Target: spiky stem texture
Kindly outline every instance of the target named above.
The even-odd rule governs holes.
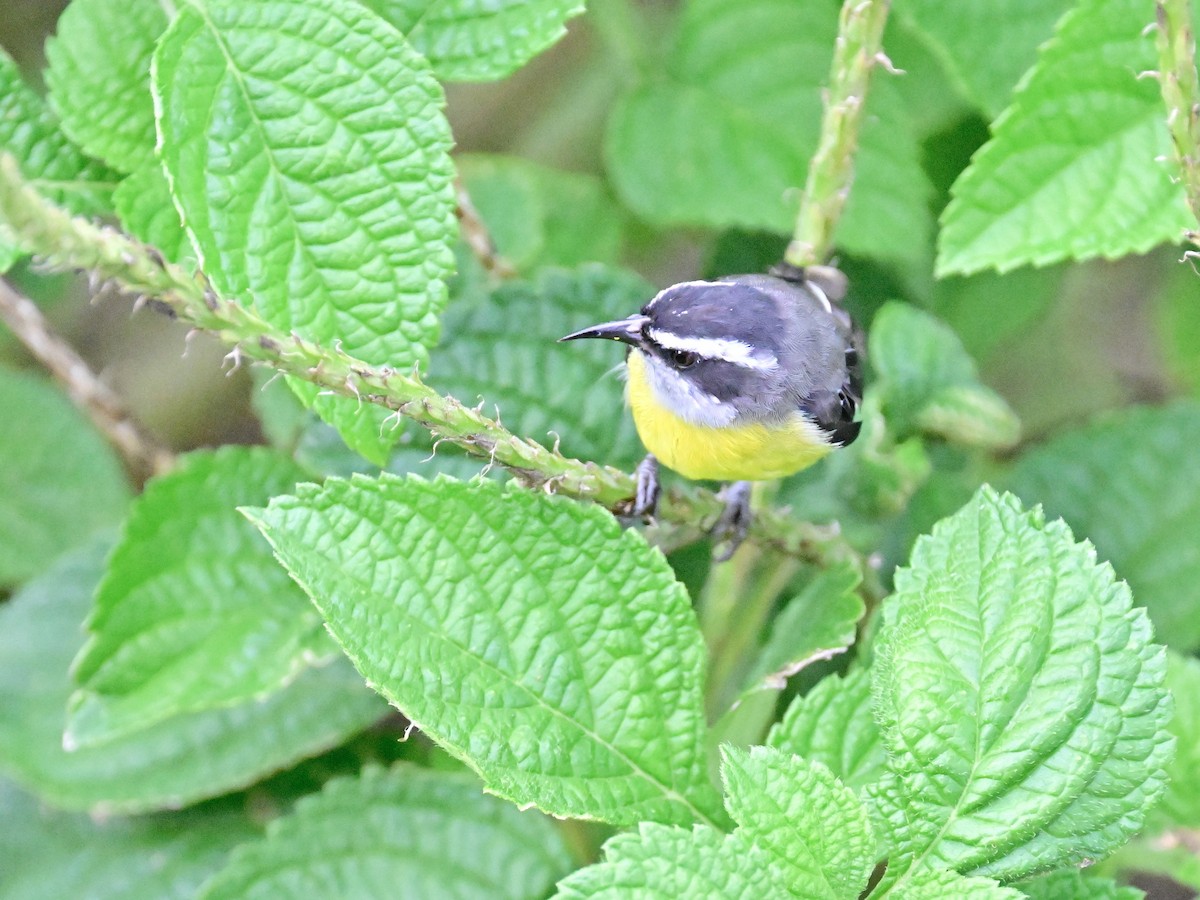
[[[159,252],[113,229],[74,217],[44,198],[25,182],[10,154],[0,155],[0,235],[38,258],[44,265],[61,270],[86,270],[132,294],[147,297],[182,320],[230,345],[233,361],[259,361],[280,372],[312,382],[329,391],[385,407],[428,428],[438,438],[454,443],[476,456],[507,468],[530,488],[596,502],[619,514],[626,509],[635,489],[633,476],[613,468],[566,457],[536,442],[513,434],[496,420],[426,385],[416,372],[400,372],[385,366],[372,366],[344,352],[277,330],[251,310],[214,292],[202,278],[164,260]],[[879,583],[867,561],[832,528],[794,520],[773,509],[757,514],[750,539],[791,556],[826,566],[847,559],[860,568],[869,584]],[[713,523],[722,510],[722,501],[709,490],[676,488],[664,497],[652,536],[667,547],[696,538],[700,523]]]
[[[1185,237],[1200,248],[1200,79],[1197,75],[1195,29],[1190,0],[1161,0],[1157,5],[1156,39],[1159,58],[1159,80],[1164,101],[1168,111],[1167,122],[1188,203],[1199,226],[1195,229],[1189,229]]]
[[[845,0],[842,7],[817,151],[811,160],[792,239],[785,253],[785,261],[797,267],[824,264],[832,254],[834,233],[839,222],[853,181],[854,161],[871,72],[879,64],[890,65],[882,51],[882,37],[890,9],[890,0]]]

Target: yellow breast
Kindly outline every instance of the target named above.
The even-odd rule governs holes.
[[[806,468],[830,452],[832,447],[818,428],[798,413],[791,419],[776,425],[753,424],[714,428],[689,423],[662,406],[654,395],[646,378],[644,360],[637,351],[628,356],[628,398],[639,435],[645,447],[669,468],[691,479],[734,480],[763,480],[784,477]]]

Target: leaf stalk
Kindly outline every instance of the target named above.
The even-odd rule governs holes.
[[[824,264],[832,255],[834,234],[841,217],[853,181],[854,163],[871,71],[879,63],[891,70],[891,65],[882,51],[882,38],[890,8],[890,0],[845,0],[842,6],[817,150],[811,160],[792,239],[785,253],[785,262],[798,267]]]
[[[1159,59],[1159,80],[1163,99],[1168,111],[1167,122],[1188,204],[1200,228],[1200,78],[1197,73],[1195,31],[1190,0],[1160,0],[1156,7],[1156,40]],[[1200,230],[1190,229],[1184,236],[1195,245],[1200,248]]]
[[[615,513],[624,511],[635,492],[634,476],[611,467],[567,457],[532,440],[513,434],[497,421],[426,385],[416,371],[406,374],[386,366],[373,366],[334,347],[329,349],[298,335],[280,332],[245,305],[217,295],[203,278],[165,261],[159,252],[111,228],[74,217],[44,198],[25,181],[10,154],[0,155],[0,236],[36,256],[44,265],[57,270],[88,270],[132,294],[154,298],[154,304],[233,347],[231,358],[261,363],[339,394],[383,406],[428,428],[438,438],[454,443],[473,455],[509,469],[526,487],[599,503]],[[861,571],[865,582],[879,584],[868,561],[833,528],[795,520],[778,511],[766,509],[757,514],[748,539],[784,554],[822,566],[848,561]],[[654,536],[670,546],[679,532],[694,537],[697,523],[716,521],[724,505],[713,492],[697,488],[674,489],[664,495]]]

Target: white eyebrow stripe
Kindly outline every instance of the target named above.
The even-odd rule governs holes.
[[[666,294],[679,288],[688,287],[700,287],[704,286],[727,287],[736,287],[735,282],[717,281],[693,280],[676,283],[665,288],[659,292],[646,304],[646,308],[650,308],[662,298]]]
[[[666,349],[693,352],[704,358],[721,360],[748,368],[763,370],[770,370],[778,367],[778,360],[772,355],[755,355],[752,347],[746,343],[736,339],[689,337],[681,336],[670,332],[652,328],[648,330],[647,334],[651,341]]]

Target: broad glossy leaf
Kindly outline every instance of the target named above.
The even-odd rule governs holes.
[[[113,201],[116,213],[126,231],[143,241],[156,247],[169,261],[180,262],[194,253],[171,196],[169,185],[158,161],[153,159],[119,182],[114,193]]]
[[[111,207],[111,196],[119,176],[100,163],[89,159],[71,143],[61,129],[57,118],[46,103],[23,80],[15,62],[0,48],[0,150],[14,155],[27,181],[43,195],[76,213],[86,215],[102,215]],[[0,230],[0,273],[6,270],[22,255],[15,245],[3,237]]]
[[[46,42],[46,79],[52,103],[65,133],[88,153],[122,172],[133,173],[154,163],[155,130],[153,104],[150,89],[150,63],[156,40],[167,27],[168,15],[159,0],[72,0],[59,18],[55,36]]]
[[[1077,533],[1089,537],[1102,557],[1111,561],[1119,576],[1128,580],[1138,604],[1146,607],[1161,639],[1182,652],[1200,646],[1200,618],[1196,615],[1193,589],[1200,580],[1200,548],[1194,538],[1200,531],[1200,484],[1193,475],[1200,463],[1200,404],[1180,402],[1159,408],[1131,408],[1112,413],[1083,428],[1067,433],[1023,455],[1006,483],[1028,503],[1042,503],[1050,515],[1062,516]]]
[[[427,64],[391,27],[351,0],[265,0],[251,4],[227,0],[212,0],[202,7],[183,7],[156,50],[154,88],[164,164],[205,272],[222,294],[249,302],[276,327],[342,349],[367,361],[405,369],[424,361],[438,334],[438,320],[453,264],[454,210],[449,129],[442,112],[444,97]],[[381,465],[392,437],[382,429],[386,411],[344,398],[318,397],[316,387],[295,382],[297,392],[339,430],[354,449]]]
[[[874,863],[874,844],[865,808],[825,767],[770,748],[756,746],[748,751],[727,747],[723,751],[722,775],[726,790],[726,805],[739,827],[729,836],[703,825],[689,831],[642,823],[636,833],[619,834],[604,845],[605,861],[580,870],[562,882],[557,897],[668,898],[685,897],[740,898],[810,898],[816,900],[858,896],[865,886]]]
[[[756,846],[741,832],[729,836],[705,825],[690,830],[642,822],[636,832],[619,834],[604,845],[604,861],[579,870],[561,882],[554,900],[578,900],[582,898],[602,898],[606,900],[677,900],[684,897],[729,900],[790,900],[794,897],[784,873],[774,866],[768,853]]]
[[[1069,869],[1024,882],[1019,885],[1024,895],[1032,900],[1140,900],[1146,895],[1140,890],[1133,887],[1116,885],[1112,880],[1088,875],[1076,869]]]
[[[275,498],[266,510],[249,511],[292,575],[312,597],[332,633],[368,680],[432,738],[480,773],[489,792],[561,816],[590,817],[621,824],[651,819],[672,822],[721,819],[720,806],[706,775],[701,695],[704,652],[699,630],[684,590],[660,554],[597,507],[485,482],[474,484],[384,476],[298,487],[297,496]]]
[[[250,785],[266,775],[336,745],[382,716],[387,708],[363,686],[361,677],[344,661],[305,672],[288,687],[265,700],[214,711],[176,717],[101,747],[65,752],[62,745],[64,710],[72,687],[67,670],[81,643],[81,626],[102,571],[106,547],[92,546],[63,560],[0,608],[0,769],[53,805],[109,813],[175,808]]]
[[[500,287],[481,303],[462,303],[451,307],[446,316],[447,338],[432,365],[431,383],[470,406],[483,399],[515,433],[558,443],[563,454],[619,466],[631,466],[645,454],[624,403],[624,384],[618,373],[624,354],[607,342],[588,340],[559,345],[558,338],[592,324],[633,315],[655,292],[639,275],[600,266],[586,266],[574,271],[544,270],[535,283],[513,282]]]
[[[993,879],[979,877],[966,877],[952,871],[933,869],[923,869],[906,883],[879,896],[885,896],[893,900],[946,900],[950,898],[957,900],[1021,900],[1024,896],[1019,890],[999,886]]]
[[[747,690],[782,690],[786,685],[787,679],[812,663],[829,659],[845,651],[855,640],[857,624],[866,610],[856,590],[862,578],[850,565],[833,567],[819,572],[799,594],[788,601],[772,624],[770,635],[756,662],[747,686]]]
[[[319,614],[273,558],[269,546],[237,510],[238,505],[263,503],[306,479],[304,471],[283,456],[266,449],[229,446],[215,452],[199,451],[184,458],[174,470],[151,481],[134,504],[97,591],[94,607],[87,621],[89,637],[72,668],[79,689],[70,700],[65,741],[72,746],[103,743],[181,714],[228,706],[271,695],[324,655],[326,661],[338,652],[324,632]]]
[[[952,330],[930,314],[905,303],[889,302],[876,314],[870,333],[871,361],[879,377],[876,386],[886,418],[899,435],[916,430],[935,434],[962,445],[998,449],[1009,447],[1019,438],[1019,421],[1001,397],[980,382],[975,365]]]
[[[1008,105],[1012,93],[1021,77],[1037,60],[1037,47],[1051,37],[1057,20],[1072,4],[1066,0],[973,0],[969,4],[951,0],[907,0],[895,10],[910,22],[932,43],[952,74],[990,119]]]
[[[968,274],[988,267],[1004,271],[1026,264],[1044,265],[1066,259],[1112,258],[1145,251],[1162,242],[1178,240],[1191,219],[1181,187],[1158,158],[1170,152],[1158,84],[1151,79],[1138,79],[1137,72],[1155,67],[1152,40],[1143,33],[1153,11],[1141,0],[1082,0],[1063,20],[1009,109],[995,122],[993,135],[953,186],[953,199],[943,214],[938,263],[939,274]]]
[[[869,670],[856,666],[845,677],[833,675],[825,678],[806,694],[793,700],[782,719],[772,727],[767,740],[768,745],[828,767],[844,784],[857,789],[878,781],[883,775],[886,759],[879,731],[872,714],[871,678]]]
[[[684,7],[677,40],[651,78],[636,86],[614,108],[606,137],[606,159],[616,188],[629,208],[655,224],[764,229],[790,234],[811,153],[815,149],[821,114],[821,89],[827,78],[836,30],[835,6],[777,0],[749,3],[738,0],[693,0]],[[877,71],[868,100],[868,119],[857,164],[857,181],[868,189],[852,194],[838,242],[847,250],[889,260],[924,259],[931,227],[927,207],[929,185],[921,169],[919,151],[909,118],[895,93]]]
[[[59,900],[85,897],[89,900],[124,900],[143,897],[161,900],[191,900],[205,878],[220,868],[232,847],[259,834],[241,810],[233,806],[128,819],[113,816],[98,820],[79,814],[53,811],[6,781],[0,780],[0,860],[3,866],[2,888],[8,900]]]
[[[726,747],[723,752],[722,774],[727,793],[726,804],[741,833],[768,852],[774,866],[784,873],[795,896],[815,900],[857,897],[864,889],[875,863],[873,835],[862,802],[823,765],[766,747],[754,747],[747,751]]]
[[[341,897],[380,897],[401,895],[439,900],[544,897],[555,881],[571,869],[570,859],[554,824],[536,812],[521,812],[501,800],[484,795],[477,780],[468,774],[430,771],[406,764],[388,770],[369,768],[359,777],[331,780],[319,794],[300,800],[293,813],[270,824],[266,839],[239,849],[199,895],[202,900],[243,900],[269,898],[305,900],[328,895],[334,884]]]
[[[387,0],[363,0],[364,4],[380,14],[404,34],[411,45],[429,60],[439,78],[449,81],[491,81],[507,76],[554,43],[566,32],[565,23],[585,9],[582,0]]]
[[[0,369],[0,418],[6,425],[0,432],[0,585],[12,585],[39,573],[61,553],[99,531],[116,526],[129,503],[129,492],[117,457],[79,411],[53,385],[29,375]]]
[[[1200,659],[1172,654],[1168,657],[1167,683],[1174,699],[1174,714],[1169,727],[1176,738],[1176,753],[1168,768],[1169,783],[1162,802],[1156,811],[1156,818],[1176,828],[1200,829]]]
[[[885,604],[874,666],[875,710],[895,780],[878,801],[895,841],[885,884],[897,891],[927,870],[943,868],[1009,880],[1103,856],[1136,832],[1163,790],[1173,741],[1166,729],[1170,711],[1164,649],[1151,643],[1151,627],[1143,610],[1131,608],[1130,592],[1061,521],[1046,523],[1039,511],[1023,511],[1016,498],[984,488],[960,512],[938,524],[914,549],[910,568],[897,571],[895,592]]]

